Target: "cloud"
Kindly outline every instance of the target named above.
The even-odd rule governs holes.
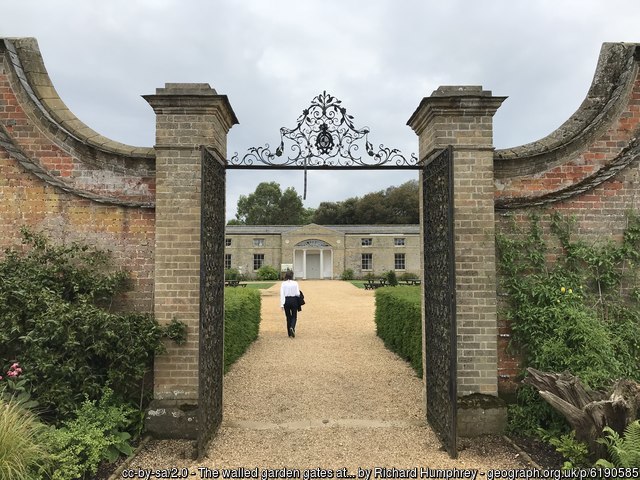
[[[358,126],[370,126],[372,142],[398,148],[408,154],[417,151],[417,139],[405,123],[421,100],[440,85],[482,85],[497,95],[509,96],[494,118],[494,144],[503,148],[535,140],[553,131],[577,109],[589,88],[602,42],[640,42],[636,19],[640,18],[640,3],[636,0],[580,0],[521,2],[494,0],[490,2],[415,0],[372,0],[365,2],[334,0],[115,0],[107,2],[32,0],[28,2],[3,2],[0,18],[0,31],[5,36],[36,36],[55,87],[74,113],[101,134],[125,143],[147,146],[154,143],[155,115],[140,95],[152,93],[166,82],[207,82],[228,97],[240,122],[229,134],[229,153],[279,141],[279,127],[291,127],[312,98],[326,90],[341,99]],[[310,172],[308,204],[337,200],[403,183],[407,172],[331,172]],[[261,179],[279,181],[283,187],[294,186],[301,193],[301,172],[229,172],[227,214],[233,218],[238,194],[250,194]]]

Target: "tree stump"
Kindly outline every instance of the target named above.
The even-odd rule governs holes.
[[[565,417],[575,431],[576,439],[587,444],[590,452],[594,459],[605,457],[606,450],[604,446],[598,443],[597,439],[602,437],[602,430],[607,425],[621,435],[627,425],[638,418],[640,403],[640,384],[630,380],[617,380],[608,392],[596,391],[588,389],[582,384],[578,378],[566,372],[559,374],[542,372],[532,368],[527,368],[529,375],[523,381],[537,389],[542,398]]]

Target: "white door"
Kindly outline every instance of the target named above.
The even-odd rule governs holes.
[[[320,262],[320,253],[309,253],[308,251],[306,258],[306,279],[321,279]]]

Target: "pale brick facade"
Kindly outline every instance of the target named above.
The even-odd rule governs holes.
[[[497,395],[497,328],[495,250],[494,190],[493,181],[493,140],[492,117],[506,97],[496,97],[479,86],[441,87],[429,97],[425,97],[408,123],[419,136],[420,157],[424,158],[436,149],[452,145],[454,153],[454,214],[457,346],[457,379],[459,396],[477,393]],[[423,343],[427,335],[423,329]]]
[[[164,407],[174,406],[172,402],[198,402],[198,386],[200,297],[201,163],[201,145],[212,145],[226,155],[226,134],[237,120],[225,95],[220,95],[207,84],[167,84],[153,95],[143,96],[156,112],[156,191],[154,315],[162,325],[176,318],[187,324],[187,340],[185,345],[167,343],[167,353],[155,359],[154,370],[154,400]]]
[[[238,270],[248,278],[253,278],[260,264],[272,266],[278,270],[291,268],[298,279],[338,279],[346,269],[352,269],[356,277],[362,277],[368,274],[379,275],[392,270],[398,275],[410,273],[420,276],[420,225],[357,225],[325,226],[311,224],[304,226],[227,226],[225,251],[227,266]]]

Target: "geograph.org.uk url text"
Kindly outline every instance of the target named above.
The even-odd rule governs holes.
[[[392,467],[357,468],[354,472],[344,467],[335,469],[315,468],[306,469],[280,468],[275,469],[254,467],[250,468],[223,468],[219,469],[204,467],[175,467],[164,469],[137,469],[129,468],[122,471],[121,478],[130,479],[215,479],[219,480],[248,479],[266,480],[279,479],[296,479],[307,480],[330,479],[382,480],[401,479],[475,479],[480,478],[488,480],[547,479],[555,480],[568,479],[609,479],[640,478],[640,468],[598,468],[576,469],[492,469],[485,471],[474,469],[441,469],[426,467],[398,468]]]

